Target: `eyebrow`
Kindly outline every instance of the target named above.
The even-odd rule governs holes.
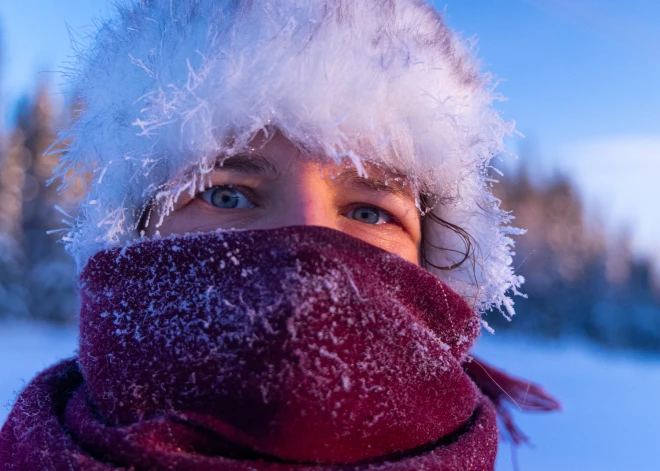
[[[370,172],[368,177],[361,176],[355,167],[343,169],[339,174],[335,175],[332,181],[341,184],[347,184],[354,187],[376,192],[381,191],[391,194],[406,197],[413,200],[415,199],[411,191],[405,189],[405,183],[393,185],[387,182],[393,180],[398,183],[400,181],[406,181],[404,176],[397,174],[391,174],[385,177],[373,174],[377,172]]]
[[[216,161],[216,168],[220,170],[226,170],[235,171],[247,174],[260,175],[279,175],[279,170],[266,158],[260,155],[254,154],[241,154],[229,157],[218,157]]]
[[[344,168],[338,173],[331,175],[330,180],[333,184],[338,185],[346,184],[355,188],[376,192],[382,191],[394,195],[403,196],[415,201],[412,191],[404,189],[405,184],[391,185],[387,180],[406,181],[406,176],[396,173],[387,172],[386,176],[378,175],[376,171],[370,172],[368,177],[360,175],[357,169],[353,166]],[[216,168],[220,170],[233,171],[254,175],[267,175],[280,176],[280,171],[265,157],[258,154],[240,154],[230,157],[217,157]]]

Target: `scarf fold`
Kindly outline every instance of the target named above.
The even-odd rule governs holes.
[[[80,351],[77,359],[64,362],[42,373],[24,390],[0,434],[0,462],[21,470],[102,470],[117,469],[263,471],[302,470],[306,471],[349,470],[428,471],[493,470],[497,446],[496,412],[487,386],[475,384],[462,365],[479,333],[479,317],[464,301],[430,273],[394,255],[333,230],[317,227],[293,227],[272,230],[213,233],[146,241],[95,255],[81,274]]]

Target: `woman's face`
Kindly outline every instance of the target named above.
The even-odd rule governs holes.
[[[339,165],[331,162],[320,162],[304,157],[290,141],[278,134],[267,143],[256,139],[250,151],[227,159],[209,174],[209,185],[205,191],[193,197],[182,195],[176,203],[174,209],[157,229],[153,220],[144,230],[149,237],[157,231],[163,236],[221,229],[266,229],[299,225],[325,226],[345,233],[418,264],[421,237],[420,218],[410,186],[403,178],[372,165],[365,166],[369,177],[360,177],[353,164]]]

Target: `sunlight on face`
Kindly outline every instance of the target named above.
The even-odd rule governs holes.
[[[266,229],[300,225],[325,226],[345,233],[419,264],[419,250],[421,238],[420,218],[410,186],[401,177],[367,164],[368,177],[361,177],[352,164],[339,165],[332,162],[322,162],[306,158],[290,141],[278,134],[267,142],[255,140],[250,151],[224,160],[209,174],[207,189],[194,197],[182,196],[158,228],[153,221],[145,227],[145,235],[152,236],[158,231],[162,236],[227,229]]]

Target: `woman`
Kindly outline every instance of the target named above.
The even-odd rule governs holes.
[[[513,316],[512,299],[522,280],[512,272],[509,218],[491,194],[487,164],[511,129],[490,106],[494,96],[487,76],[480,75],[468,47],[444,25],[436,11],[420,0],[317,1],[301,0],[200,0],[188,2],[149,0],[120,6],[114,18],[103,23],[73,70],[81,109],[75,123],[60,139],[69,144],[57,174],[69,182],[89,177],[89,192],[65,240],[80,269],[80,347],[78,357],[41,373],[22,393],[0,435],[0,462],[18,469],[317,470],[492,470],[497,449],[496,410],[515,433],[501,401],[506,394],[526,409],[554,409],[557,404],[536,387],[511,379],[467,356],[483,323],[481,313],[493,307]]]

